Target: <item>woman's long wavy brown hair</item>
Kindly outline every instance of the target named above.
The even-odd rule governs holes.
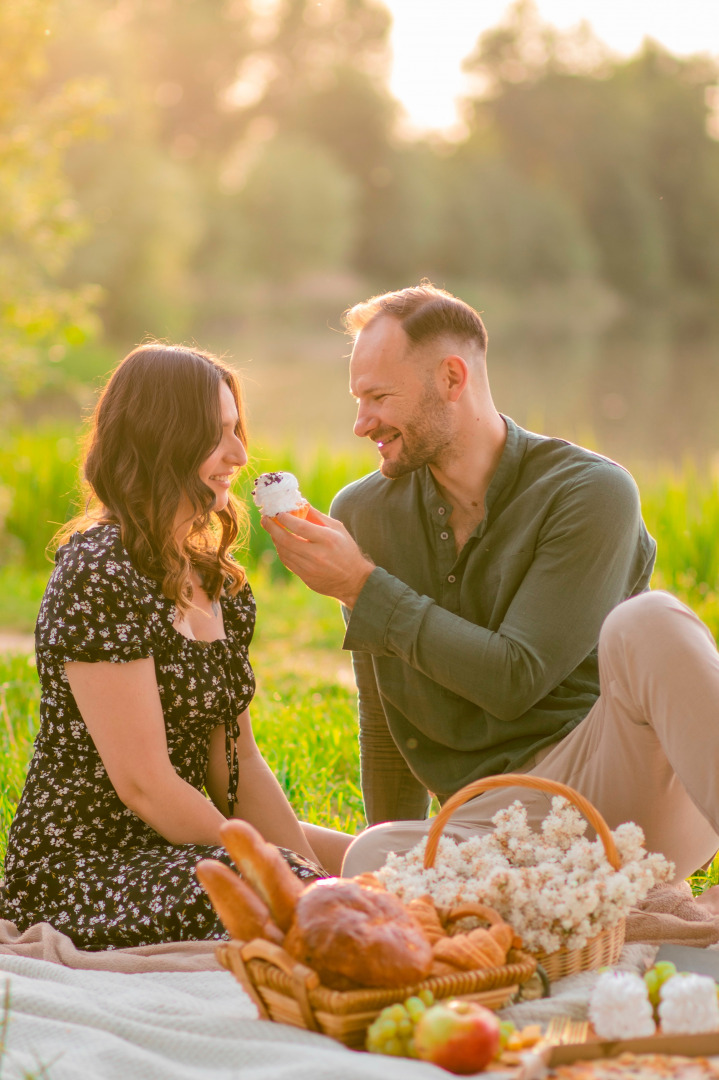
[[[210,598],[216,601],[225,582],[231,594],[238,592],[245,579],[244,571],[228,554],[247,521],[246,510],[231,494],[226,509],[213,511],[214,493],[199,479],[199,468],[220,441],[222,430],[220,387],[223,381],[231,391],[240,415],[235,433],[246,447],[246,430],[240,383],[233,370],[213,355],[202,350],[153,342],[141,345],[127,355],[109,379],[94,410],[86,445],[83,475],[89,489],[86,510],[63,528],[56,540],[65,542],[74,531],[83,531],[97,524],[118,523],[124,546],[137,570],[161,583],[163,592],[184,613],[192,603],[190,568],[194,565]],[[193,527],[181,544],[175,534],[177,514],[183,500],[188,498],[193,510]]]

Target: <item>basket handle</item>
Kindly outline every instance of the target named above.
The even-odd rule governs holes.
[[[261,959],[273,964],[291,978],[295,1001],[298,1005],[305,1025],[308,1030],[321,1031],[310,1000],[309,991],[320,987],[320,978],[317,972],[309,968],[286,953],[284,949],[265,939],[254,939],[242,946],[240,954],[243,961],[247,962],[253,959]]]
[[[241,952],[243,960],[261,959],[273,964],[295,981],[299,981],[306,984],[309,989],[316,989],[320,984],[320,978],[317,972],[290,956],[284,949],[270,941],[262,938],[256,938],[243,945]]]
[[[472,782],[459,790],[450,797],[431,821],[424,858],[424,869],[433,868],[442,831],[454,811],[469,800],[486,791],[506,787],[521,787],[544,791],[563,796],[582,813],[602,841],[607,859],[616,871],[622,866],[615,843],[606,821],[594,805],[573,788],[560,782],[521,773],[508,773],[502,775],[486,777]]]

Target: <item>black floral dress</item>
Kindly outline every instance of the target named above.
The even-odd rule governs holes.
[[[36,628],[36,651],[41,690],[40,728],[22,796],[10,831],[0,901],[0,915],[23,929],[44,920],[86,949],[128,947],[174,940],[220,938],[226,935],[193,871],[201,857],[228,859],[223,849],[201,845],[173,846],[120,802],[75,703],[63,668],[66,661],[107,661],[119,663],[153,656],[165,721],[169,757],[179,776],[203,791],[212,728],[224,723],[230,781],[227,801],[231,803],[237,783],[237,764],[233,749],[240,715],[252,699],[256,681],[247,654],[255,623],[255,603],[248,584],[235,597],[221,597],[226,638],[209,642],[189,640],[173,627],[177,611],[156,582],[135,570],[121,542],[117,525],[105,525],[74,535],[60,550],[42,602]],[[326,874],[296,854],[282,851],[294,871],[308,881]]]

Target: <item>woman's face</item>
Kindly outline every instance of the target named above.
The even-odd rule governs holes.
[[[231,390],[225,382],[221,382],[219,392],[222,422],[222,435],[218,444],[199,468],[199,479],[215,493],[215,500],[212,510],[217,511],[224,509],[228,502],[230,484],[234,473],[246,464],[248,459],[245,448],[235,432],[238,421],[238,412]]]

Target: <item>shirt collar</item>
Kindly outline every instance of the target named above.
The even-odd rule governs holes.
[[[507,416],[500,414],[507,427],[507,437],[500,461],[490,482],[485,500],[485,521],[492,508],[509,489],[516,475],[517,467],[523,456],[526,448],[527,438],[526,432]]]
[[[509,489],[516,474],[517,467],[525,452],[527,441],[527,433],[506,415],[500,414],[507,427],[507,436],[500,460],[490,483],[485,500],[485,516],[481,528],[484,529],[492,508]],[[423,466],[416,474],[421,485],[423,501],[433,519],[439,522],[447,521],[453,509],[451,503],[439,491],[429,466]]]

